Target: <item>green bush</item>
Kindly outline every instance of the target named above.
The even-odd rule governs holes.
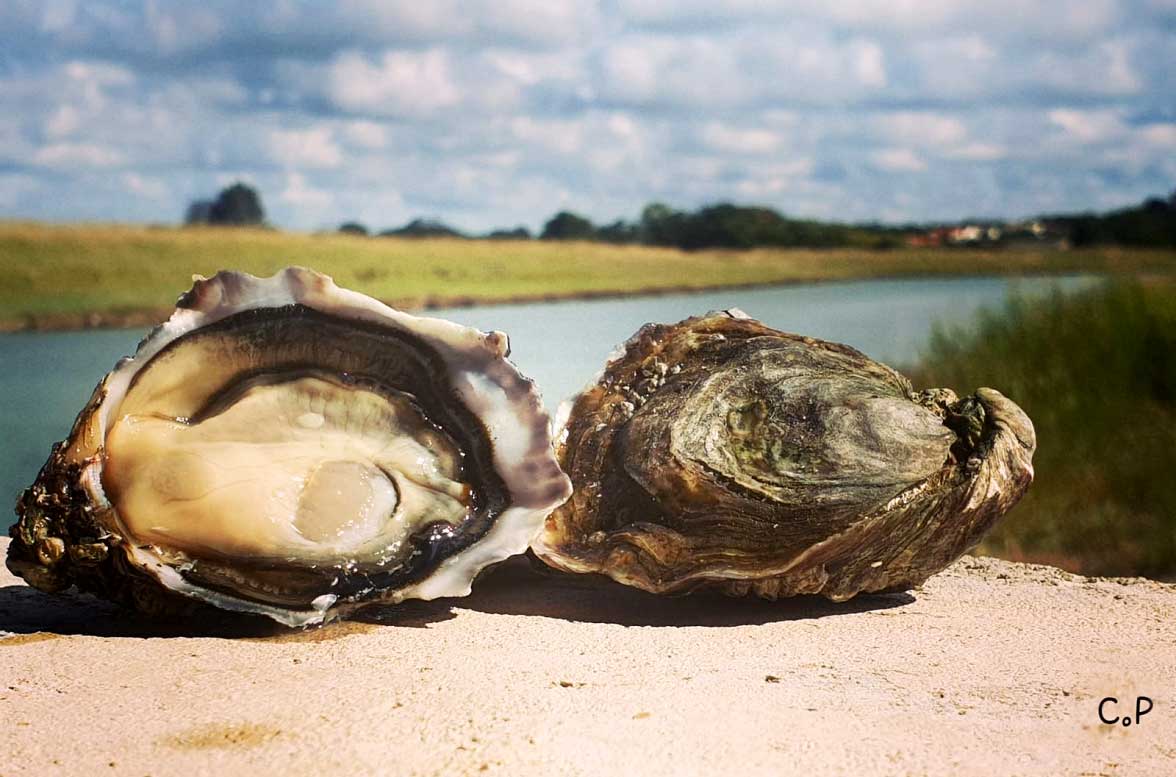
[[[1054,295],[1038,302],[1012,298],[1003,314],[985,313],[973,329],[937,330],[916,381],[924,386],[950,386],[963,394],[983,385],[996,388],[1020,404],[1033,420],[1039,439],[1034,462],[1037,478],[1024,499],[984,542],[980,551],[1004,557],[1049,563],[1088,574],[1176,577],[1176,286],[1170,283],[1115,282],[1075,296]]]

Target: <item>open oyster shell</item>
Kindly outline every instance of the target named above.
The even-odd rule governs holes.
[[[318,623],[370,603],[465,595],[483,567],[526,549],[548,511],[567,498],[571,486],[553,458],[548,419],[534,386],[508,362],[506,336],[399,312],[308,269],[291,268],[264,279],[232,271],[196,281],[169,320],[154,331],[98,385],[67,440],[57,445],[36,481],[19,499],[7,565],[35,587],[57,592],[72,585],[150,612],[184,610],[195,599],[227,609],[263,614],[291,626]]]
[[[946,389],[916,392],[902,375],[846,346],[776,331],[734,310],[663,325],[646,325],[610,360],[594,384],[561,408],[556,453],[574,485],[573,498],[550,515],[531,549],[545,562],[565,571],[603,574],[654,593],[681,592],[707,586],[738,596],[753,593],[767,598],[815,592],[840,601],[859,593],[910,588],[948,565],[974,544],[1021,496],[1033,478],[1034,427],[1017,405],[990,388],[962,400]]]

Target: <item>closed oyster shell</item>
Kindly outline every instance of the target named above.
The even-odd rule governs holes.
[[[847,346],[776,331],[738,311],[726,311],[667,325],[645,325],[609,362],[594,384],[561,408],[556,454],[575,485],[572,499],[551,514],[531,549],[545,562],[567,572],[600,573],[650,592],[669,593],[712,587],[734,595],[755,594],[768,598],[811,593],[842,601],[858,593],[909,589],[963,555],[1021,496],[1033,478],[1034,428],[1017,405],[990,388],[960,401],[950,390],[914,391],[904,376]]]
[[[266,279],[232,271],[196,281],[172,315],[100,382],[65,442],[58,444],[35,482],[19,499],[7,566],[34,586],[53,592],[74,586],[149,612],[178,612],[199,600],[222,608],[262,614],[291,626],[318,623],[375,602],[465,595],[483,567],[526,549],[545,515],[571,491],[552,454],[548,419],[536,388],[507,361],[507,337],[397,311],[308,269],[290,268]]]

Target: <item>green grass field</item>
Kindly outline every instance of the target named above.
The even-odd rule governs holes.
[[[658,291],[733,285],[900,276],[1074,272],[1172,272],[1176,265],[1176,252],[1111,249],[1068,251],[891,250],[777,250],[684,252],[654,247],[530,241],[419,240],[291,233],[262,230],[201,228],[189,229],[109,225],[64,226],[0,222],[0,328],[67,327],[125,322],[140,324],[155,320],[190,284],[192,273],[207,275],[228,267],[266,275],[288,264],[306,265],[330,274],[341,284],[405,307]]]
[[[1176,281],[1121,282],[1070,297],[1059,295],[1031,304],[1013,299],[1002,313],[985,315],[973,330],[939,331],[915,380],[917,386],[949,386],[963,393],[992,385],[1020,404],[1033,421],[1037,432],[1036,479],[1025,498],[985,541],[981,550],[1001,557],[1053,564],[1086,574],[1139,575],[1176,580],[1176,378]]]

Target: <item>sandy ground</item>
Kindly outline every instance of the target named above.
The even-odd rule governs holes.
[[[862,597],[841,606],[807,598],[774,603],[703,597],[665,600],[587,580],[540,577],[521,559],[499,568],[467,599],[411,604],[315,631],[289,633],[254,622],[215,617],[165,625],[134,617],[87,597],[50,597],[0,573],[0,775],[407,774],[781,774],[1174,775],[1176,767],[1176,588],[1144,580],[1090,580],[1048,568],[967,557],[911,594]],[[1121,701],[1107,713],[1132,712],[1140,694],[1152,698],[1154,709],[1130,727],[1099,723],[1099,701],[1110,695]]]

